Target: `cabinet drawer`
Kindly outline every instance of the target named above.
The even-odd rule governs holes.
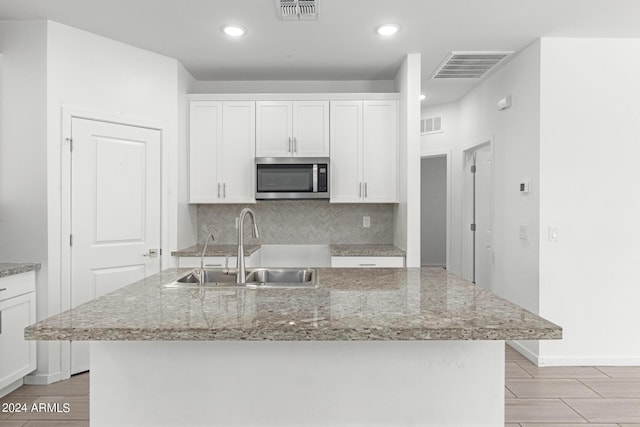
[[[204,257],[204,264],[205,268],[225,268],[226,257],[222,256],[216,256],[212,257]],[[200,257],[178,257],[178,268],[200,268]],[[249,256],[245,256],[245,267],[258,267],[260,264],[260,251],[257,250]],[[237,267],[237,258],[231,255],[228,259],[228,267],[233,268]]]
[[[4,300],[35,291],[35,270],[1,278],[0,279],[0,301],[4,301]]]
[[[335,256],[331,258],[331,267],[344,267],[367,268],[396,267],[400,268],[404,267],[404,257],[353,257]]]

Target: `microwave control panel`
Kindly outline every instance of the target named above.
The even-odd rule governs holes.
[[[328,190],[327,181],[328,183],[327,174],[328,168],[326,164],[318,164],[318,192],[327,192]]]

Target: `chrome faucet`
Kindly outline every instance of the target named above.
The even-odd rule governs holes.
[[[241,284],[245,283],[246,276],[244,250],[243,227],[244,221],[246,214],[250,214],[253,225],[253,237],[258,239],[259,234],[254,211],[249,208],[244,208],[240,214],[238,224],[238,237],[237,260],[237,276],[236,283]]]
[[[205,280],[204,259],[207,249],[209,242],[210,241],[214,241],[215,239],[211,233],[209,233],[205,242],[204,248],[201,255],[199,276],[198,274],[200,284],[204,284]]]

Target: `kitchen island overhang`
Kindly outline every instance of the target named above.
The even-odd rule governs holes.
[[[162,286],[187,270],[167,270],[26,329],[28,339],[100,341],[91,345],[91,403],[92,425],[429,425],[502,425],[504,416],[504,339],[560,339],[561,327],[440,269],[318,269],[319,285],[317,289],[270,290],[253,289],[229,290],[167,289]]]

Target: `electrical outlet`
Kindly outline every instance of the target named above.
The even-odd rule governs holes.
[[[235,228],[237,229],[239,225],[239,217],[235,217]]]
[[[369,228],[370,226],[370,217],[368,216],[363,216],[363,227],[365,228]]]

